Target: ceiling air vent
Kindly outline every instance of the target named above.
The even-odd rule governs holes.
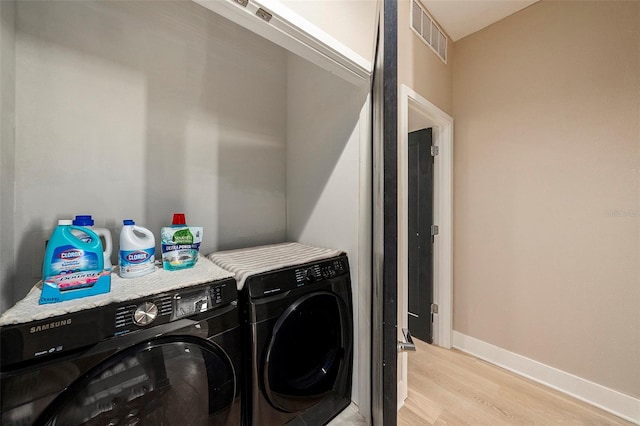
[[[424,43],[426,43],[446,64],[447,60],[447,37],[423,6],[419,1],[413,0],[412,3],[410,20],[412,29]]]

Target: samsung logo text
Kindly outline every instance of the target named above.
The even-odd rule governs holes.
[[[65,326],[70,325],[72,321],[71,319],[67,319],[63,320],[57,321],[36,326],[30,328],[30,333],[35,333]]]

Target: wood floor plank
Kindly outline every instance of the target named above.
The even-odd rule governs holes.
[[[539,425],[543,426],[558,425],[629,426],[633,424],[609,413],[567,395],[458,351],[444,349],[416,340],[417,352],[410,354],[408,369],[409,396],[398,416],[398,425],[464,426],[469,425]]]
[[[409,396],[406,402],[407,408],[431,425],[435,423],[442,413],[442,408],[429,399],[427,395],[418,392],[411,389],[409,391]]]

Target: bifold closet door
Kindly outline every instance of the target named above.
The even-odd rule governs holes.
[[[383,0],[380,14],[372,89],[373,196],[373,265],[372,278],[373,282],[372,303],[373,328],[372,335],[372,377],[371,384],[372,406],[372,419],[374,425],[393,426],[397,424],[397,350],[398,346],[397,327],[397,238],[398,234],[397,217],[397,129],[398,123],[397,100],[397,6],[396,0]]]

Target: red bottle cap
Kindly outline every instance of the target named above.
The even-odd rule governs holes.
[[[173,216],[172,225],[184,225],[186,224],[185,215],[184,213],[174,213]]]

